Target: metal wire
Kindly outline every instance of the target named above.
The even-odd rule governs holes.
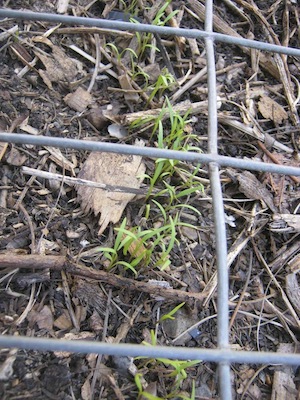
[[[293,48],[252,40],[232,36],[218,33],[203,31],[196,29],[173,28],[165,26],[160,26],[138,23],[140,24],[134,24],[129,22],[81,17],[44,13],[40,13],[28,11],[13,10],[5,9],[0,9],[0,17],[5,18],[5,17],[17,19],[39,21],[45,21],[65,24],[91,26],[100,28],[122,30],[140,32],[156,33],[162,36],[183,36],[189,38],[201,39],[208,37],[220,42],[253,48],[264,51],[275,52],[292,56],[299,57],[300,55],[300,49]]]
[[[219,170],[219,165],[213,162],[209,164],[209,176],[211,185],[213,209],[216,243],[216,254],[218,285],[217,310],[217,329],[218,327],[217,341],[219,350],[225,350],[229,348],[229,308],[228,301],[229,279],[227,265],[227,247],[224,208]],[[218,130],[217,107],[216,66],[215,68],[214,39],[210,36],[205,39],[208,80],[208,149],[211,154],[217,155],[218,151]],[[221,398],[230,400],[232,398],[230,380],[230,363],[223,362],[218,364],[219,384],[219,390]],[[205,32],[213,33],[213,0],[207,0],[205,10]]]
[[[43,351],[68,351],[82,353],[93,353],[129,356],[160,357],[174,359],[196,359],[218,363],[219,368],[220,394],[223,400],[231,399],[230,370],[230,363],[243,363],[300,365],[300,354],[290,354],[263,352],[232,351],[229,346],[228,301],[228,273],[226,261],[227,255],[226,235],[222,194],[219,173],[219,167],[224,166],[257,171],[261,171],[300,176],[300,168],[256,162],[217,155],[217,117],[216,80],[214,50],[214,40],[227,43],[300,57],[300,49],[285,47],[216,33],[212,32],[213,14],[213,0],[206,0],[205,31],[194,29],[173,28],[99,19],[75,17],[63,15],[29,12],[14,10],[0,9],[0,17],[90,26],[113,29],[154,33],[161,35],[180,36],[205,39],[208,71],[208,122],[209,154],[190,152],[183,152],[149,147],[145,148],[135,146],[77,140],[73,139],[38,136],[0,132],[0,142],[7,142],[48,146],[86,150],[140,155],[155,158],[177,159],[182,161],[202,163],[208,163],[211,183],[214,214],[218,276],[218,350],[207,349],[158,346],[144,346],[128,344],[115,344],[86,341],[74,341],[8,336],[4,335],[0,336],[0,346],[10,348],[33,349]]]
[[[239,159],[231,157],[223,156],[216,154],[208,154],[192,152],[186,152],[164,149],[159,149],[151,147],[141,147],[130,145],[91,141],[43,136],[34,136],[26,134],[9,133],[0,131],[0,142],[9,142],[19,144],[29,144],[41,146],[50,146],[62,148],[69,148],[78,150],[110,152],[115,153],[138,155],[151,158],[177,159],[181,161],[200,163],[206,164],[210,162],[215,162],[220,166],[224,166],[249,170],[276,173],[280,174],[300,176],[300,168],[296,167],[252,161],[247,159]]]
[[[172,346],[147,346],[132,344],[114,344],[103,342],[83,340],[73,340],[75,341],[60,339],[36,338],[21,336],[16,336],[0,335],[0,348],[11,348],[30,349],[44,351],[66,351],[80,353],[90,353],[121,356],[127,356],[134,357],[138,356],[156,358],[160,358],[196,360],[218,363],[240,363],[263,364],[273,364],[300,365],[300,354],[290,354],[278,352],[239,351],[235,351],[228,349],[211,349],[191,348]]]

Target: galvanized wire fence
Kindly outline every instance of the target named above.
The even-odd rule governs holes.
[[[234,45],[241,45],[246,47],[300,57],[300,49],[279,46],[252,40],[237,38],[213,32],[213,0],[206,0],[205,30],[173,28],[143,24],[134,24],[125,22],[51,14],[0,9],[0,17],[90,26],[112,29],[155,33],[161,35],[201,38],[205,40],[207,63],[208,87],[208,136],[209,140],[208,153],[204,154],[166,150],[148,147],[144,148],[134,146],[59,138],[34,136],[19,134],[0,132],[0,141],[13,143],[54,146],[65,148],[139,155],[155,158],[177,159],[182,161],[208,163],[212,195],[216,241],[217,268],[218,274],[218,313],[217,317],[218,337],[218,349],[187,348],[158,346],[148,347],[139,345],[102,343],[87,341],[72,341],[4,335],[0,336],[0,347],[8,348],[33,349],[43,351],[69,351],[81,353],[94,353],[110,355],[160,357],[174,359],[194,359],[218,363],[219,369],[219,387],[220,397],[224,400],[231,399],[230,363],[247,363],[300,365],[300,354],[290,354],[254,351],[250,352],[231,350],[229,340],[228,276],[225,220],[219,170],[220,166],[230,166],[235,168],[291,175],[300,176],[300,168],[239,159],[218,155],[217,141],[218,137],[217,113],[216,77],[214,47],[214,42],[219,41]]]

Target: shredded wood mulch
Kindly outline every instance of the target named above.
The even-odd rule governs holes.
[[[174,174],[167,168],[152,188],[150,179],[157,170],[155,160],[106,157],[73,150],[0,143],[0,332],[4,334],[141,344],[145,342],[166,345],[196,346],[213,349],[217,344],[216,269],[215,244],[210,185],[206,167],[179,163]],[[207,71],[204,44],[201,40],[163,37],[102,29],[6,19],[0,22],[0,131],[101,141],[160,146],[160,138],[153,127],[159,119],[165,135],[170,139],[172,112],[186,120],[179,147],[172,141],[163,145],[185,151],[188,145],[207,153]],[[298,352],[300,303],[298,277],[300,266],[300,210],[299,177],[225,169],[221,171],[226,218],[230,283],[230,339],[233,350]],[[219,154],[277,164],[299,166],[300,133],[298,116],[300,61],[296,58],[216,43],[219,138]],[[200,362],[187,369],[187,378],[172,377],[172,365],[158,361],[100,356],[1,349],[0,354],[0,399],[143,399],[135,380],[138,375],[144,392],[160,398],[190,398],[194,384],[196,399],[213,399],[219,396],[215,364]],[[165,1],[45,1],[0,1],[2,7],[101,18],[134,18],[141,22],[204,29],[205,8],[203,0],[173,1],[165,8]],[[300,48],[299,9],[295,1],[218,1],[214,4],[214,30],[220,33]],[[297,368],[232,364],[232,386],[235,399],[296,399],[300,387]],[[176,225],[176,238],[167,256],[162,256],[172,240],[170,230],[159,244],[152,236],[145,244],[141,239],[115,254],[118,262],[113,265],[103,248],[113,248],[124,216],[129,237],[140,230],[163,230],[164,226],[178,217],[184,225]],[[189,181],[196,189],[179,198]],[[125,267],[138,257],[140,262],[133,269]],[[174,319],[165,317],[178,305]],[[170,188],[174,189],[174,200],[170,200]]]

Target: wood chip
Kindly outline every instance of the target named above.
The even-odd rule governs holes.
[[[292,368],[289,366],[280,366],[275,373],[274,376],[272,391],[271,400],[287,399],[292,400],[297,400],[297,392],[296,387],[294,381],[295,375]],[[278,352],[289,353],[293,354],[295,351],[294,344],[281,343],[278,348]]]
[[[92,103],[93,99],[91,94],[86,90],[80,87],[78,87],[75,92],[67,94],[64,98],[65,103],[71,108],[79,112],[82,112]]]
[[[296,273],[291,273],[286,276],[286,290],[289,298],[299,316],[300,314],[300,289]]]
[[[127,73],[119,76],[119,82],[121,87],[124,91],[124,96],[126,101],[135,103],[139,102],[140,98],[138,94],[139,93],[136,93],[133,87],[130,79]]]
[[[145,173],[145,167],[140,156],[98,152],[92,152],[87,159],[78,175],[78,178],[91,180],[113,186],[123,186],[131,188],[139,188],[142,182],[141,176]],[[99,235],[102,234],[110,222],[116,223],[119,221],[126,206],[135,196],[131,193],[111,192],[96,188],[80,186],[77,186],[78,197],[84,212],[94,211],[95,215],[101,214],[99,221],[100,228]],[[135,144],[143,147],[144,143],[140,141]]]

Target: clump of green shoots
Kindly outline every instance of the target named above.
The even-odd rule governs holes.
[[[174,110],[168,98],[166,96],[165,103],[158,117],[149,117],[145,119],[140,119],[131,124],[132,129],[141,127],[146,124],[153,123],[151,139],[157,143],[157,147],[163,149],[168,149],[182,151],[193,151],[200,152],[199,147],[189,144],[193,141],[197,142],[197,136],[192,134],[188,134],[184,131],[189,121],[189,111],[182,116]],[[200,165],[198,165],[185,181],[178,187],[173,186],[170,182],[172,177],[176,174],[180,175],[182,171],[186,172],[185,168],[179,160],[165,159],[162,158],[155,161],[155,169],[152,175],[146,174],[145,177],[149,182],[149,188],[148,197],[153,195],[153,189],[161,182],[164,184],[165,188],[155,196],[167,194],[169,199],[170,204],[181,203],[181,199],[199,191],[203,191],[203,186],[194,179],[198,172]],[[166,120],[168,117],[170,128],[166,128]]]
[[[181,387],[183,382],[188,376],[187,369],[195,366],[201,362],[198,360],[188,361],[174,360],[163,358],[152,358],[138,357],[137,360],[142,360],[144,361],[140,367],[140,369],[147,368],[147,370],[153,372],[159,370],[160,376],[164,376],[166,380],[170,380],[170,384],[168,385],[171,389],[169,393],[165,393],[163,398],[155,396],[147,392],[143,387],[142,382],[143,374],[138,372],[135,376],[135,382],[139,392],[139,397],[143,396],[145,398],[151,400],[158,400],[179,398],[183,400],[195,400],[195,381],[192,382],[191,396],[187,397],[185,393],[182,393]],[[149,346],[156,346],[157,342],[155,333],[152,329],[150,332],[151,336],[151,343],[143,342],[144,345]]]
[[[130,270],[137,277],[139,268],[148,266],[151,261],[151,265],[162,270],[166,269],[170,264],[170,253],[178,241],[177,237],[177,226],[192,226],[179,221],[179,212],[173,217],[164,213],[164,222],[162,227],[143,230],[140,226],[127,228],[127,220],[125,217],[120,226],[115,229],[117,233],[113,247],[101,247],[97,248],[97,252],[102,252],[105,258],[109,261],[108,271],[115,267],[120,266],[126,270]],[[128,261],[124,261],[122,256],[128,257]],[[154,253],[160,256],[154,258]]]
[[[178,9],[173,11],[167,15],[166,16],[166,11],[172,0],[167,0],[161,7],[158,11],[152,22],[151,21],[152,25],[163,26],[165,26],[168,22],[170,20],[178,13]],[[143,34],[136,32],[136,36],[138,41],[139,46],[139,50],[138,51],[139,57],[143,56],[147,48],[153,48],[153,45],[151,44],[150,43],[152,35],[151,33]],[[156,50],[158,50],[157,47]]]

